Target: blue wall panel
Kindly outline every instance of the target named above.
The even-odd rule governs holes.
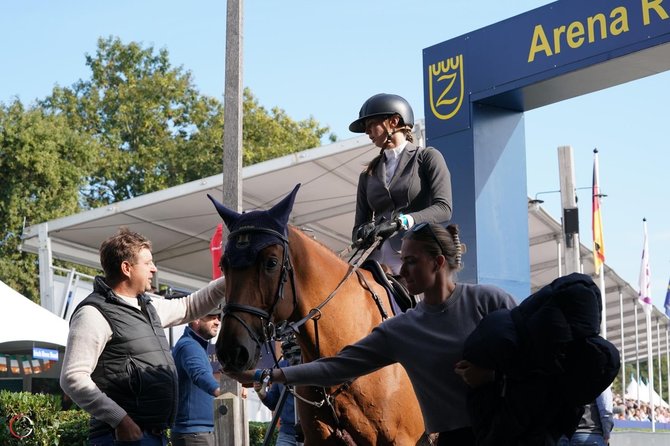
[[[656,71],[670,70],[670,3],[659,0],[561,0],[498,23],[424,49],[423,54],[424,92],[427,141],[444,155],[451,171],[454,200],[453,222],[459,224],[468,251],[464,258],[466,267],[459,277],[462,281],[493,283],[506,289],[518,298],[524,298],[530,291],[524,120],[522,111],[652,74],[649,69],[639,69],[639,61],[627,56],[645,49],[654,49],[644,54]],[[567,76],[578,71],[581,76]],[[543,81],[542,88],[532,88]]]

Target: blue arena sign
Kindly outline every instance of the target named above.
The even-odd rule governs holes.
[[[496,97],[565,73],[668,42],[670,30],[670,4],[661,0],[597,1],[562,0],[425,49],[423,56],[424,87],[426,101],[425,116],[434,136],[470,127],[469,103]],[[510,96],[501,99],[500,105],[514,107],[519,110],[528,110],[523,98]]]
[[[469,262],[459,276],[464,282],[497,284],[520,299],[530,293],[529,257],[526,249],[528,238],[524,112],[533,109],[665,71],[670,69],[670,0],[561,0],[424,49],[422,64],[427,143],[437,148],[444,156],[452,174],[454,210],[452,220],[460,225],[462,238],[468,247]]]

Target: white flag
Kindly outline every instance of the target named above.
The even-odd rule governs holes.
[[[639,280],[639,299],[645,309],[651,305],[650,278],[649,255],[648,241],[646,219],[643,219],[644,238]]]

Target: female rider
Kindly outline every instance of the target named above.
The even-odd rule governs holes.
[[[358,118],[350,124],[349,129],[355,133],[366,133],[374,145],[380,149],[379,155],[372,160],[360,175],[358,183],[354,227],[352,235],[354,242],[361,241],[369,246],[376,235],[389,238],[370,257],[388,265],[394,274],[398,274],[401,262],[399,254],[403,231],[423,222],[439,223],[450,221],[452,213],[452,199],[450,173],[442,154],[432,147],[423,148],[414,145],[412,130],[414,122],[413,110],[406,100],[398,95],[381,93],[370,97],[361,107]],[[401,230],[399,234],[393,235],[397,230]]]

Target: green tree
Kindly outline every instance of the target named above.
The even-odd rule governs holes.
[[[303,150],[320,146],[321,138],[327,133],[328,128],[322,128],[316,120],[312,118],[301,121],[295,121],[289,117],[283,109],[275,107],[268,112],[253,96],[249,89],[245,89],[244,96],[243,111],[244,115],[243,122],[243,144],[244,148],[243,159],[243,164],[248,165]],[[335,136],[331,134],[329,139],[334,142]]]
[[[88,187],[83,193],[89,207],[122,200],[218,173],[221,169],[223,130],[223,105],[219,100],[200,94],[195,87],[190,72],[171,65],[167,49],[155,51],[153,47],[144,48],[136,43],[123,44],[118,38],[99,39],[96,55],[86,55],[86,64],[91,70],[91,79],[77,81],[71,88],[58,87],[41,103],[50,113],[65,116],[72,128],[92,135],[100,142],[101,150],[96,167],[90,174]],[[249,164],[316,146],[328,130],[313,119],[294,121],[281,109],[275,107],[269,112],[259,104],[248,88],[244,93],[244,163]]]
[[[85,134],[70,128],[64,117],[47,115],[39,108],[26,109],[17,99],[7,105],[0,104],[0,176],[2,180],[0,191],[0,279],[35,301],[39,301],[36,256],[18,251],[23,224],[33,224],[74,213],[79,210],[80,188],[85,185],[85,180],[99,146],[96,140]]]
[[[18,252],[23,224],[33,224],[184,183],[221,172],[223,131],[223,105],[219,100],[200,94],[194,85],[190,71],[171,65],[167,49],[156,50],[134,43],[124,44],[116,37],[98,40],[97,53],[84,57],[91,72],[90,78],[77,81],[70,87],[56,87],[48,97],[27,110],[18,100],[0,109],[0,173],[4,174],[0,200],[0,278],[35,301],[39,300],[36,256]],[[312,118],[295,122],[280,108],[264,109],[249,89],[244,90],[244,165],[318,146],[328,130]]]

